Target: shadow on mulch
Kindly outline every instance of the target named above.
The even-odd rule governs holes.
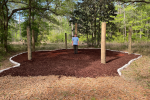
[[[27,53],[24,53],[13,58],[11,59],[13,60],[20,63],[21,64],[20,67],[11,68],[11,69],[4,71],[1,74],[0,72],[0,77],[9,75],[14,76],[40,76],[57,75],[60,77],[59,78],[64,75],[65,76],[84,77],[91,77],[93,78],[101,76],[118,76],[117,69],[121,67],[126,64],[132,59],[139,57],[138,55],[131,54],[129,55],[126,53],[117,52],[106,50],[106,64],[101,64],[101,50],[99,49],[80,49],[78,50],[78,54],[74,54],[74,50],[72,49],[68,49],[70,50],[65,50],[47,51],[43,51],[33,52],[32,55],[32,60],[30,61],[27,60]]]

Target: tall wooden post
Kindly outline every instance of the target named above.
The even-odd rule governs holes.
[[[105,64],[106,62],[106,22],[102,22],[101,31],[101,63]]]
[[[27,27],[27,39],[28,51],[28,60],[31,60],[32,58],[31,46],[31,42],[30,29],[28,25]]]
[[[75,34],[77,34],[77,23],[75,23]]]
[[[65,33],[65,47],[67,50],[67,33]]]
[[[131,54],[132,52],[132,48],[131,50],[132,46],[132,28],[130,26],[129,30],[128,43],[128,54]]]

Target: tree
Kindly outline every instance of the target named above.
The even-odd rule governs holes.
[[[131,27],[133,31],[132,38],[133,41],[140,40],[147,40],[149,35],[149,26],[150,16],[149,12],[150,8],[149,9],[149,4],[138,3],[134,4],[122,4],[125,6],[115,6],[120,9],[124,9],[125,10],[121,10],[117,11],[119,12],[115,18],[114,16],[115,20],[113,22],[116,24],[119,30],[117,32],[116,30],[115,39],[119,41],[123,41],[128,39],[127,37],[129,37],[124,33],[129,32],[129,27]],[[128,28],[125,28],[126,27]]]
[[[145,3],[150,4],[150,0],[116,0],[124,3]]]
[[[8,52],[7,42],[8,38],[8,24],[10,20],[14,14],[15,13],[19,11],[24,10],[34,9],[42,11],[49,11],[54,14],[58,15],[59,14],[63,14],[62,12],[58,11],[57,11],[59,7],[60,9],[60,2],[55,1],[51,1],[45,0],[37,2],[32,3],[32,6],[28,5],[31,4],[31,0],[19,0],[21,1],[16,0],[8,1],[9,0],[4,0],[0,2],[0,6],[1,10],[0,10],[2,13],[1,17],[3,17],[3,19],[1,23],[3,25],[2,29],[3,28],[4,33],[2,34],[3,38],[1,41],[1,43],[4,39],[4,43],[5,51]],[[11,10],[11,12],[8,11],[10,11],[9,9],[10,4],[24,4],[25,6],[19,8],[15,8]],[[53,8],[51,5],[52,3],[55,4]],[[39,5],[44,2],[45,5]]]
[[[87,34],[87,38],[88,38],[88,34],[90,34],[92,38],[92,45],[96,45],[97,38],[98,40],[97,44],[99,45],[100,39],[100,22],[104,21],[108,22],[107,23],[109,27],[112,23],[109,21],[114,19],[110,16],[114,16],[117,15],[113,13],[115,13],[115,7],[112,1],[111,3],[111,0],[106,0],[108,1],[102,0],[94,0],[94,3],[93,0],[83,0],[82,2],[78,2],[78,8],[74,11],[72,20],[69,22],[75,22],[73,23],[77,22],[78,24],[78,29],[79,29],[78,31],[82,34]],[[98,38],[97,36],[98,34]]]

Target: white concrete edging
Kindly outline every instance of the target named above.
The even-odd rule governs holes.
[[[122,70],[131,64],[133,61],[138,59],[142,57],[142,55],[139,56],[139,57],[131,60],[126,64],[122,67],[118,69],[117,70],[118,73],[121,77],[121,70]],[[134,55],[138,55],[140,54],[136,54]]]
[[[13,56],[12,57],[11,56],[9,60],[10,60],[10,62],[12,62],[13,64],[17,64],[15,66],[7,68],[6,69],[0,70],[0,73],[2,73],[3,71],[11,69],[11,68],[19,67],[20,66],[20,63],[13,61],[12,58],[24,53],[27,53],[27,52],[20,53]],[[135,54],[135,55],[140,55],[138,58],[136,58],[129,61],[127,64],[124,65],[124,66],[118,69],[117,69],[117,72],[118,72],[119,76],[121,76],[121,70],[122,70],[131,64],[135,60],[136,60],[142,57],[142,55],[139,54]],[[117,50],[110,50],[110,49],[106,49],[106,50],[115,51],[116,52],[128,53],[129,52],[117,51]],[[101,48],[80,48],[80,49],[101,49]],[[55,51],[55,50],[38,50],[36,52],[38,52],[38,51]],[[56,50],[65,50],[65,49],[56,49]],[[134,53],[133,53],[134,54]]]
[[[19,67],[20,65],[20,63],[13,61],[12,58],[21,54],[25,53],[27,52],[22,52],[24,53],[20,53],[13,56],[9,58],[9,61],[14,64],[16,65],[12,67],[11,67],[1,70],[0,69],[0,73],[1,73],[6,70],[16,67]]]

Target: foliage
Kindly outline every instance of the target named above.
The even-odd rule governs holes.
[[[41,32],[40,30],[44,30],[47,29],[47,25],[45,28],[44,24],[43,27],[34,27],[34,18],[36,19],[38,18],[43,20],[41,21],[47,22],[45,21],[50,21],[50,22],[58,25],[59,24],[52,15],[66,15],[70,13],[70,11],[66,10],[70,7],[66,8],[69,3],[73,3],[75,1],[73,0],[62,0],[64,1],[58,0],[41,0],[37,1],[33,0],[19,0],[21,1],[15,0],[10,1],[6,0],[6,1],[4,0],[0,2],[0,9],[0,13],[2,13],[0,16],[0,26],[1,24],[0,34],[1,38],[0,39],[2,44],[4,44],[4,48],[5,48],[7,52],[8,49],[7,42],[9,38],[7,37],[9,36],[8,31],[10,28],[10,23],[14,24],[12,23],[15,23],[10,20],[14,18],[17,19],[17,14],[20,14],[25,18],[24,23],[22,26],[24,30],[23,30],[22,34],[25,34],[25,29],[28,24],[29,27],[31,32],[32,29],[38,30],[42,33],[40,34],[48,34],[48,32]],[[11,40],[19,40],[16,32],[16,38]],[[40,40],[44,39],[46,38],[42,35]],[[36,30],[36,37],[38,37],[38,33]],[[32,17],[32,26],[31,23],[31,15]],[[11,30],[12,32],[13,30],[13,26]],[[17,28],[18,25],[14,27]],[[14,34],[14,32],[11,33],[13,33],[12,37]],[[21,33],[21,29],[19,32]],[[22,38],[20,35],[20,39]],[[27,39],[24,37],[23,37],[23,38]],[[20,20],[19,23],[20,25]],[[46,23],[47,24],[48,26],[48,23]],[[37,28],[42,28],[40,29]]]
[[[118,5],[117,4],[116,9],[118,9],[118,12],[116,17],[113,18],[116,20],[112,21],[116,24],[117,28],[117,30],[115,30],[115,34],[113,35],[116,35],[119,31],[120,35],[119,33],[120,38],[119,40],[120,42],[124,41],[124,40],[127,36],[128,30],[129,32],[128,28],[131,27],[132,29],[132,37],[133,41],[147,41],[147,38],[148,40],[150,34],[149,31],[150,25],[149,27],[150,23],[150,15],[149,11],[150,9],[149,4],[142,4],[138,3],[132,4],[128,5],[130,4],[125,4],[121,5],[119,2]],[[114,41],[118,41],[118,40],[116,37]]]
[[[100,38],[100,30],[101,30],[100,28],[101,22],[107,22],[107,27],[108,29],[112,29],[113,31],[113,27],[116,25],[109,21],[115,19],[111,16],[115,16],[116,15],[115,12],[115,7],[112,1],[108,0],[107,1],[105,0],[95,0],[94,2],[91,0],[82,0],[82,2],[78,2],[77,8],[74,11],[72,19],[71,18],[70,22],[77,23],[78,23],[78,29],[79,33],[88,35],[92,35],[95,37],[92,37],[92,46],[94,41],[93,39],[97,40],[99,44]],[[89,40],[90,42],[90,39]]]
[[[64,33],[67,33],[68,42],[71,42],[71,25],[77,22],[78,24],[78,30],[79,34],[82,34],[79,39],[82,41],[97,44],[100,42],[101,24],[102,20],[107,22],[107,32],[106,41],[111,41],[124,42],[128,41],[128,31],[129,33],[128,27],[132,27],[133,32],[132,37],[132,41],[148,41],[150,37],[150,11],[149,13],[150,7],[149,0],[146,0],[147,4],[140,0],[138,2],[127,0],[70,0],[40,0],[37,2],[31,1],[31,7],[29,3],[30,0],[22,0],[18,1],[18,0],[7,1],[3,0],[0,4],[1,9],[0,10],[1,15],[0,16],[0,41],[4,48],[6,48],[8,43],[6,42],[25,40],[26,42],[26,27],[29,26],[29,9],[31,9],[31,33],[33,29],[35,32],[35,39],[36,45],[46,41],[53,42],[65,42]],[[35,21],[32,21],[33,16]],[[123,2],[129,2],[125,4]],[[69,22],[70,19],[70,24]],[[8,48],[9,50],[9,45]]]

